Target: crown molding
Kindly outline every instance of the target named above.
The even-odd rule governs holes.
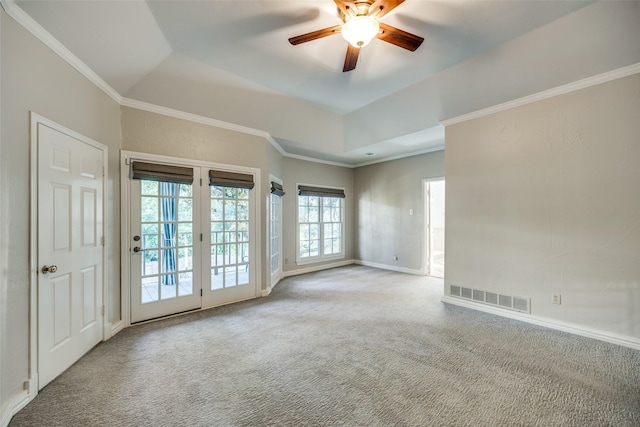
[[[442,144],[437,146],[427,149],[410,152],[388,157],[383,158],[367,162],[357,164],[353,167],[357,168],[386,162],[415,156],[444,150],[446,145]]]
[[[560,95],[565,94],[635,74],[640,73],[640,63],[636,63],[628,66],[583,79],[564,85],[520,98],[500,104],[444,120],[440,122],[444,127],[464,122],[489,115],[547,99]]]
[[[120,104],[123,106],[146,111],[162,115],[211,126],[264,138],[272,138],[268,132],[211,118],[170,108],[128,98],[122,98]],[[277,144],[274,140],[273,143]]]
[[[0,0],[0,3],[9,16],[15,20],[27,30],[96,86],[118,103],[122,101],[122,96],[91,69],[60,42],[47,31],[22,9],[16,4],[14,0]]]

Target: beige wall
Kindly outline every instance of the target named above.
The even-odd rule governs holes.
[[[107,208],[108,229],[107,240],[108,249],[107,284],[110,308],[109,319],[113,321],[119,320],[119,188],[120,108],[118,104],[82,76],[9,17],[0,8],[1,32],[2,95],[0,155],[0,287],[0,336],[1,342],[0,408],[3,412],[8,402],[23,390],[23,382],[29,379],[29,236],[30,160],[29,111],[34,112],[109,146]]]
[[[358,207],[355,217],[356,236],[355,257],[363,261],[417,273],[424,267],[426,257],[423,253],[425,204],[423,198],[423,179],[444,177],[444,150],[363,167],[355,169],[354,186],[354,198]],[[409,209],[413,209],[414,215],[409,214]],[[398,255],[398,261],[394,260],[393,255]]]
[[[355,202],[353,196],[353,169],[328,165],[289,158],[283,158],[282,162],[283,168],[282,178],[284,182],[283,186],[286,193],[282,200],[283,214],[283,256],[284,260],[283,271],[287,272],[321,266],[330,262],[301,265],[296,265],[296,240],[297,184],[306,184],[342,188],[346,189],[344,202],[345,210],[344,229],[345,247],[345,260],[351,260],[354,256],[354,240],[353,217],[355,209]]]
[[[262,221],[267,215],[265,199],[269,191],[269,174],[266,161],[275,155],[269,155],[272,146],[263,138],[207,125],[122,106],[122,146],[124,150],[169,156],[179,158],[257,168],[261,170],[261,188],[257,189],[261,216],[261,240],[260,253],[265,255],[266,247],[266,221]],[[262,269],[259,276],[264,289],[266,285],[267,269],[263,256]]]
[[[446,293],[451,284],[530,298],[532,315],[638,340],[640,336],[640,131],[640,74],[628,77],[452,126],[446,127]],[[562,305],[552,305],[552,293],[562,293]]]
[[[283,262],[286,258],[289,262],[283,265],[283,272],[309,267],[296,265],[296,184],[301,183],[331,186],[345,188],[345,234],[346,238],[345,259],[349,260],[353,258],[353,214],[354,210],[353,191],[353,169],[327,165],[283,157],[274,147],[263,138],[131,108],[122,107],[122,148],[126,150],[236,165],[253,167],[261,169],[262,188],[259,197],[261,204],[262,237],[261,252],[263,259],[263,265],[261,277],[263,290],[268,287],[270,280],[268,273],[267,253],[267,203],[270,192],[269,175],[272,174],[283,180],[286,194],[283,199]],[[312,266],[320,266],[327,263],[319,263]]]

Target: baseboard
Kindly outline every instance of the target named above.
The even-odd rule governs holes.
[[[276,286],[282,280],[283,276],[281,276],[278,280],[269,287],[267,289],[263,290],[261,296],[264,297],[268,296],[273,290]]]
[[[444,303],[455,305],[521,321],[565,332],[610,343],[638,350],[640,350],[640,339],[616,334],[550,319],[538,317],[530,314],[515,312],[508,310],[444,295],[441,300]]]
[[[344,260],[336,262],[308,267],[300,269],[292,270],[283,272],[282,278],[294,276],[319,271],[333,268],[345,266],[357,263],[358,262],[352,259],[350,260]]]
[[[424,275],[422,269],[412,269],[406,268],[377,263],[361,260],[355,260],[355,264],[371,267],[387,270],[408,274],[417,275]]]
[[[123,320],[119,320],[119,321],[111,325],[111,337],[113,337],[114,336],[125,328],[125,323]]]
[[[35,395],[32,397],[29,392],[25,390],[17,395],[9,401],[5,408],[3,409],[2,413],[0,426],[7,427],[13,416],[16,414],[30,402]]]

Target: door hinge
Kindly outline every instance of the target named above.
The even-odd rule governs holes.
[[[201,177],[200,180],[200,186],[202,186],[203,182]]]
[[[101,245],[104,246],[105,246],[105,238],[103,235],[101,238]]]
[[[204,234],[200,233],[200,240],[202,243],[203,239],[203,235]]]
[[[201,288],[200,293],[201,298],[203,295],[203,291]]]
[[[105,175],[105,169],[103,165],[102,170],[102,177],[106,176]]]
[[[102,316],[106,315],[105,314],[105,306],[102,306],[101,309]]]

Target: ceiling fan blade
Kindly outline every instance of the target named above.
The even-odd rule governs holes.
[[[348,43],[348,47],[343,68],[343,72],[347,72],[352,70],[356,68],[357,61],[360,49]]]
[[[369,8],[369,15],[373,14],[377,12],[376,17],[377,19],[381,19],[385,15],[405,1],[406,0],[376,0]]]
[[[296,45],[314,40],[335,34],[340,33],[342,25],[337,25],[335,26],[319,30],[304,34],[294,37],[288,39],[292,45]]]
[[[376,37],[376,38],[411,51],[415,51],[421,44],[424,40],[424,38],[404,31],[389,25],[383,23],[379,23],[381,31]]]

